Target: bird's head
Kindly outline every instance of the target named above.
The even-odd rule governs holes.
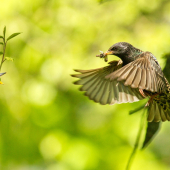
[[[108,51],[105,52],[105,55],[115,55],[121,58],[121,57],[129,54],[134,47],[130,44],[126,42],[119,42],[111,46],[108,50]]]
[[[142,51],[136,48],[130,44],[126,42],[119,42],[115,44],[110,47],[105,53],[101,51],[101,54],[100,55],[96,55],[96,57],[104,58],[107,63],[108,59],[108,55],[114,55],[122,59],[122,60],[124,64],[124,65],[132,61],[134,61],[135,57],[136,56],[142,52]]]

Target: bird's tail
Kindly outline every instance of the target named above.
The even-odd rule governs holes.
[[[159,120],[166,121],[166,120],[170,121],[170,104],[161,102],[162,101],[153,100],[152,101],[149,105],[148,116],[148,122],[152,122],[152,121],[157,122],[161,121]]]

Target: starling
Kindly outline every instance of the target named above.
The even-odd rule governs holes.
[[[112,105],[116,103],[120,103],[135,102],[143,99],[148,97],[149,99],[146,105],[148,108],[148,116],[147,120],[150,122],[154,121],[155,122],[170,120],[170,85],[165,77],[157,60],[152,53],[147,51],[145,52],[137,48],[126,42],[120,42],[113,45],[104,53],[96,56],[102,58],[104,58],[107,62],[107,55],[115,55],[121,59],[117,61],[110,61],[108,66],[100,68],[88,70],[74,70],[81,74],[73,74],[72,76],[80,79],[73,83],[77,85],[82,85],[80,89],[81,91],[85,91],[85,95],[90,99],[103,105],[108,104]]]

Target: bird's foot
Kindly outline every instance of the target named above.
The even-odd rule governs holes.
[[[157,93],[153,95],[151,95],[149,100],[146,104],[145,107],[149,106],[150,104],[156,96],[160,94],[161,93]]]
[[[147,97],[143,91],[143,89],[139,89],[140,94],[145,98]]]

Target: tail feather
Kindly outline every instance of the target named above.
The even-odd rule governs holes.
[[[168,110],[169,112],[168,108],[167,110],[162,109],[164,108],[156,101],[154,100],[149,104],[148,119],[147,118],[148,122],[153,122],[151,121],[158,122],[162,120],[163,122],[167,120],[170,121],[170,116]]]
[[[170,107],[169,110],[167,110],[166,116],[168,121],[170,121]]]
[[[148,119],[147,117],[148,122],[152,122],[154,120],[155,114],[155,109],[156,111],[155,106],[155,102],[153,101],[149,106],[149,110]]]

